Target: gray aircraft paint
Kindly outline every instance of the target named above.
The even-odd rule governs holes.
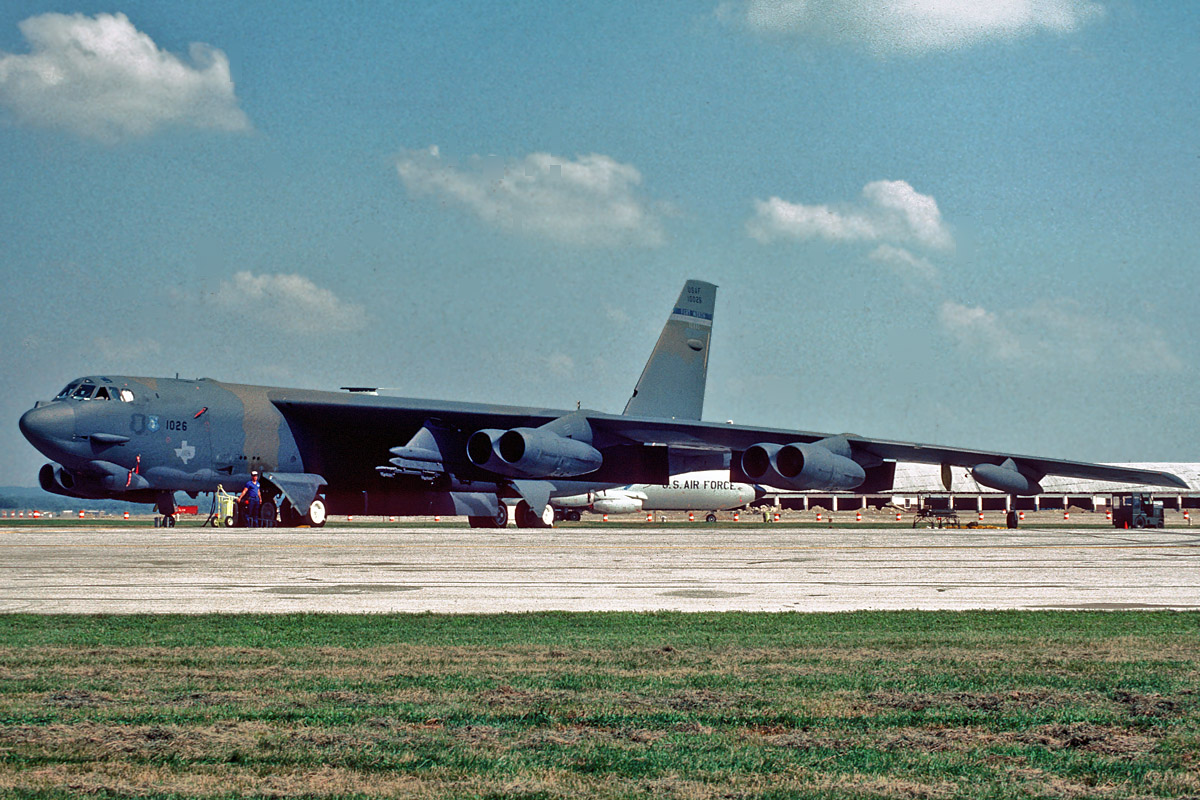
[[[624,415],[635,416],[699,420],[702,416],[710,342],[715,307],[716,285],[688,279],[682,291],[624,410]]]
[[[981,485],[971,476],[969,469],[961,467],[948,467],[949,486],[945,483],[943,472],[937,465],[901,462],[897,466],[892,494],[935,494],[948,492],[971,494],[1002,494],[997,490]],[[1043,495],[1075,495],[1121,493],[1146,491],[1145,484],[1092,480],[1050,475],[1042,480]],[[1173,473],[1188,483],[1188,488],[1176,487],[1165,492],[1200,492],[1200,462],[1140,462],[1136,463],[1115,463],[1108,466]]]

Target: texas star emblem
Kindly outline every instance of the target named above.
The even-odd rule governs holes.
[[[180,447],[174,450],[175,453],[185,465],[193,458],[195,457],[196,447],[188,445],[187,440],[182,440]]]

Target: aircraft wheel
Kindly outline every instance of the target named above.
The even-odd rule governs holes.
[[[498,512],[493,516],[472,516],[468,518],[470,526],[474,528],[489,528],[493,529],[506,527],[508,522],[508,511],[507,506],[504,502],[499,502]],[[520,525],[519,520],[521,519],[522,513],[518,505],[517,516],[519,527]]]
[[[706,517],[706,523],[713,523],[717,522],[717,517],[715,513],[708,513]]]
[[[176,520],[174,515],[166,515],[163,521],[164,527],[175,527]]]
[[[565,512],[565,517],[568,521],[575,522],[579,522],[581,518],[580,511],[572,509]]]
[[[542,515],[536,515],[526,501],[521,500],[516,507],[516,523],[519,528],[552,528],[556,513],[551,505],[547,504],[544,509]]]
[[[262,502],[259,513],[260,524],[264,527],[275,527],[278,520],[278,510],[273,500],[268,499]]]
[[[325,525],[327,518],[326,508],[324,502],[319,498],[314,498],[302,520],[310,526],[319,528]]]

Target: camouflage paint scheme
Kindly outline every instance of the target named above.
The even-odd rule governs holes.
[[[39,476],[43,488],[70,496],[155,502],[168,514],[174,491],[211,492],[220,486],[236,494],[254,469],[263,473],[266,496],[294,509],[285,519],[296,525],[318,496],[329,513],[395,515],[464,514],[481,521],[505,515],[503,499],[521,500],[534,515],[517,519],[533,525],[550,498],[637,484],[668,484],[672,475],[695,468],[696,458],[720,458],[733,482],[756,483],[742,468],[742,454],[754,447],[812,444],[825,456],[851,466],[869,482],[894,472],[894,460],[1001,468],[1003,476],[1051,474],[1180,486],[1178,477],[1161,472],[865,438],[701,421],[716,286],[695,280],[686,283],[623,414],[505,406],[382,396],[369,391],[335,392],[224,383],[210,379],[189,380],[98,375],[74,381],[53,401],[38,404],[21,418],[21,430],[31,443],[56,463],[44,466]],[[505,470],[471,457],[467,444],[485,433],[499,454],[505,438],[518,437],[525,455],[543,445],[546,457],[523,470]],[[556,445],[570,445],[569,451],[598,454],[588,472],[562,471],[563,459],[554,460]],[[560,469],[538,474],[539,464]]]

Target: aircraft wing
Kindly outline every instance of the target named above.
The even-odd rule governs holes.
[[[990,451],[869,438],[853,434],[840,434],[850,445],[854,459],[865,464],[888,460],[951,465],[972,468],[982,464],[999,466],[1010,460],[1020,469],[1039,478],[1046,475],[1189,488],[1184,480],[1170,472]],[[595,419],[596,427],[633,440],[657,443],[674,447],[706,450],[717,448],[736,453],[762,443],[785,445],[796,442],[813,443],[832,438],[832,434],[781,429],[759,428],[726,424],[669,420],[615,418]]]
[[[1176,487],[1188,490],[1188,484],[1181,478],[1169,472],[1049,458],[920,444],[850,437],[852,442],[861,443],[862,448],[888,460],[946,464],[970,468],[982,464],[999,465],[1010,459],[1019,467],[1024,467],[1036,474]]]
[[[853,434],[831,434],[690,420],[624,416],[586,410],[572,411],[321,392],[277,390],[271,400],[289,420],[326,440],[345,439],[348,445],[337,449],[342,459],[367,459],[366,470],[376,469],[390,461],[389,452],[401,460],[400,471],[435,462],[448,472],[479,480],[490,468],[465,458],[468,438],[482,429],[500,433],[514,428],[548,430],[569,439],[584,441],[603,456],[603,465],[595,472],[582,472],[572,477],[624,483],[665,481],[670,450],[731,453],[735,466],[747,450],[765,446],[768,451],[799,443],[814,446],[868,469],[890,460],[953,465],[974,469],[983,465],[1023,476],[1033,486],[1046,475],[1188,488],[1183,480],[1169,472],[998,452],[868,438]],[[526,474],[522,478],[557,477]],[[755,476],[742,474],[741,478],[756,480]]]

